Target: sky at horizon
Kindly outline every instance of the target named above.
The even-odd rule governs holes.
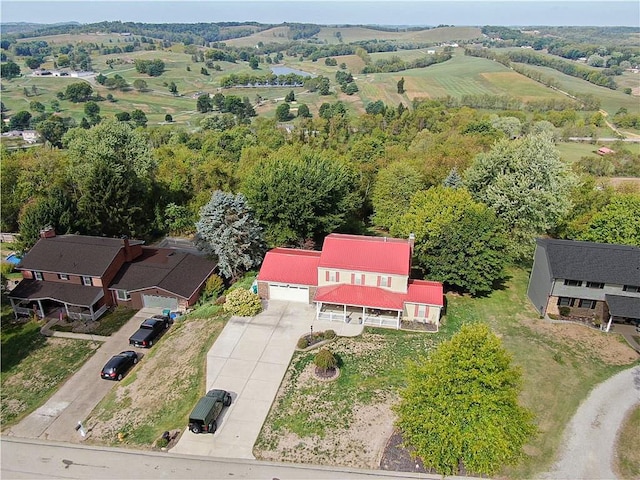
[[[613,0],[500,0],[496,1],[474,0],[417,0],[409,1],[369,0],[250,0],[223,1],[205,0],[172,1],[146,0],[75,0],[1,0],[0,5],[0,21],[4,23],[15,22],[50,23],[70,22],[91,23],[106,21],[157,23],[183,23],[235,21],[240,22],[252,21],[270,24],[289,22],[328,24],[415,25],[434,26],[442,24],[461,26],[501,25],[508,26],[619,26],[640,27],[640,2]]]

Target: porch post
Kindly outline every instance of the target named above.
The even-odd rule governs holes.
[[[90,305],[89,308],[92,322],[93,321],[97,320],[94,317],[93,305]]]
[[[320,302],[316,302],[316,320],[319,320],[319,315],[322,307],[322,303]]]
[[[366,316],[365,318],[366,307],[363,306],[362,311],[362,324],[365,324],[366,322]]]
[[[610,315],[608,323],[605,331],[608,332],[609,332],[612,321],[613,316],[611,315]]]
[[[346,304],[344,304],[343,307],[343,322],[346,323],[347,323],[346,308]]]
[[[401,319],[400,315],[401,313],[399,310],[397,313],[397,327],[395,328],[400,329]]]
[[[66,312],[67,318],[70,318],[69,310],[68,308],[68,304],[66,303],[64,303],[65,310]]]
[[[38,300],[37,301],[41,314],[41,318],[43,318],[45,317],[45,313],[40,299]]]
[[[14,312],[14,316],[17,321],[18,318],[18,314],[15,308],[14,300],[13,298],[9,298],[13,312]]]

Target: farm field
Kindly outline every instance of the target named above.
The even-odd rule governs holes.
[[[528,69],[541,72],[544,76],[552,78],[558,81],[560,89],[564,91],[574,93],[595,95],[601,102],[601,108],[612,116],[622,107],[626,108],[631,112],[636,112],[640,111],[640,101],[638,96],[628,95],[618,90],[612,90],[605,87],[600,87],[578,78],[569,76],[550,68],[526,64],[519,64]]]

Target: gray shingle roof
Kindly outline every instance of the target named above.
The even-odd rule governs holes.
[[[72,235],[62,235],[51,238],[40,239],[27,253],[22,260],[18,268],[22,270],[35,270],[48,272],[101,277],[111,264],[123,245],[122,239]],[[143,242],[130,240],[130,244],[138,244]]]
[[[143,254],[132,262],[124,266],[118,273],[111,284],[110,289],[118,289],[130,291],[136,291],[157,287],[184,298],[189,298],[202,284],[215,269],[216,264],[204,258],[175,250],[143,247]]]
[[[633,318],[640,318],[640,298],[606,294],[605,298],[609,308],[611,315],[615,316]]]
[[[546,239],[538,239],[536,243],[545,247],[552,277],[559,279],[570,279],[624,285],[640,285],[640,248],[632,246],[566,240]]]

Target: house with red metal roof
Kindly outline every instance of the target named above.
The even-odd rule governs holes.
[[[407,239],[338,234],[331,234],[326,237],[321,251],[315,251],[285,248],[276,248],[267,252],[257,279],[259,295],[264,299],[314,303],[316,307],[316,318],[399,328],[402,321],[417,321],[430,325],[437,331],[444,302],[442,283],[410,278],[413,238]]]

